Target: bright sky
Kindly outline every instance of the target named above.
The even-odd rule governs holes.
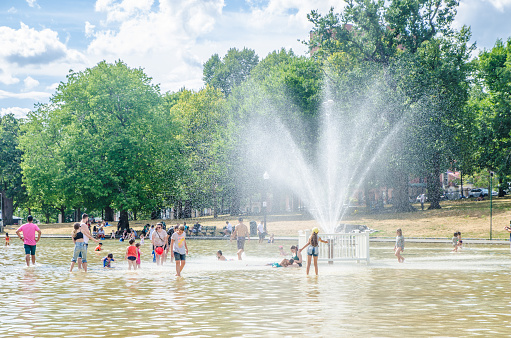
[[[175,91],[183,87],[198,89],[202,87],[202,65],[212,54],[217,53],[222,57],[230,47],[254,49],[261,59],[274,50],[282,48],[291,49],[298,55],[306,54],[306,47],[297,40],[306,40],[311,27],[305,15],[314,8],[325,14],[332,5],[340,11],[345,2],[341,0],[2,0],[0,6],[0,116],[10,112],[23,117],[38,102],[46,103],[55,90],[59,82],[65,81],[69,70],[80,71],[93,66],[103,59],[109,62],[121,59],[131,67],[142,67],[164,91]],[[479,49],[491,48],[498,38],[506,39],[511,36],[511,0],[461,0],[455,26],[468,25],[472,27],[473,39]]]

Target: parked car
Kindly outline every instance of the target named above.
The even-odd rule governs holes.
[[[476,198],[479,197],[483,197],[488,196],[488,189],[482,188],[474,188],[469,191],[468,197],[472,197]]]

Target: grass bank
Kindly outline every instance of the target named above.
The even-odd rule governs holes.
[[[396,228],[401,228],[405,237],[438,238],[451,238],[454,231],[462,231],[462,238],[489,238],[490,226],[490,201],[459,200],[461,201],[445,201],[441,203],[442,209],[421,211],[419,203],[414,205],[418,210],[414,212],[402,213],[393,212],[389,206],[384,211],[377,213],[369,212],[363,207],[357,209],[343,221],[347,223],[362,224],[379,231],[373,236],[384,237],[394,237]],[[317,225],[315,221],[308,216],[300,214],[277,214],[267,216],[267,227],[269,233],[273,233],[277,236],[296,236],[298,230],[311,228]],[[511,218],[509,211],[511,207],[511,197],[493,198],[493,239],[506,239],[510,236],[503,228],[508,225]],[[235,226],[237,217],[231,216],[221,216],[215,219],[211,216],[185,220],[190,226],[198,220],[202,225],[215,226],[220,229],[225,225],[225,221],[229,221]],[[61,223],[59,224],[44,224],[40,226],[44,234],[69,234],[72,229],[72,223]],[[157,220],[139,220],[130,222],[131,226],[138,230],[142,228],[144,224],[155,224]],[[251,220],[261,221],[262,216],[243,216],[247,224]],[[166,220],[166,224],[177,224],[175,220]],[[5,231],[12,232],[17,227],[8,227]]]

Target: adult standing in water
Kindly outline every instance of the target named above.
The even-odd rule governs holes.
[[[32,261],[32,265],[35,265],[36,257],[35,259],[36,245],[40,239],[41,235],[41,231],[36,224],[32,223],[33,218],[30,214],[27,218],[28,223],[25,224],[18,228],[16,232],[17,236],[24,242],[24,248],[26,256],[25,257],[27,266],[30,266],[30,260]],[[35,236],[36,231],[38,234],[37,239]],[[19,234],[23,232],[23,236]]]
[[[262,221],[260,221],[260,222],[257,226],[257,230],[259,238],[259,243],[262,243],[264,240],[265,236],[264,225]]]
[[[162,229],[162,225],[161,223],[157,223],[156,228],[152,235],[151,240],[152,243],[156,254],[156,261],[157,265],[162,265],[164,261],[164,259],[165,251],[168,240],[168,236],[166,231]],[[161,252],[159,249],[157,248],[161,248]]]
[[[245,240],[246,236],[250,242],[250,234],[248,230],[248,227],[243,223],[243,219],[239,217],[239,221],[238,225],[236,225],[231,238],[236,238],[237,240],[237,246],[238,250],[237,254],[238,256],[238,260],[242,260],[241,256],[244,251]]]
[[[81,259],[81,264],[83,268],[84,272],[87,272],[87,255],[86,246],[84,240],[85,236],[90,236],[89,238],[99,243],[99,240],[93,238],[88,234],[81,231],[80,223],[76,222],[74,225],[74,229],[72,233],[72,239],[75,245],[71,266],[69,271],[72,272],[74,266],[78,259]],[[77,258],[80,256],[82,258]]]
[[[82,215],[82,219],[80,223],[80,231],[84,236],[83,235],[83,240],[85,247],[84,251],[86,256],[86,254],[88,247],[88,242],[90,238],[93,238],[89,228],[88,223],[89,218],[87,214],[85,213],[83,214]],[[82,252],[79,252],[79,255],[77,260],[78,268],[81,269],[83,268],[82,262],[86,263],[86,257],[83,257],[85,261],[85,262],[82,261]],[[100,241],[95,241],[98,242]]]

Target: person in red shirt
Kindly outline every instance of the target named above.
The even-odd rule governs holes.
[[[135,270],[137,269],[136,260],[138,255],[137,254],[137,249],[135,245],[135,240],[130,238],[129,242],[130,246],[127,247],[126,252],[125,258],[129,260],[128,261],[129,271],[133,267],[134,271]]]
[[[33,218],[30,214],[27,218],[28,223],[25,224],[18,228],[16,232],[17,236],[24,242],[24,247],[26,256],[25,257],[27,266],[30,266],[30,260],[32,260],[32,265],[35,265],[36,257],[35,259],[36,246],[37,242],[41,239],[41,231],[36,224],[32,223]],[[36,231],[38,234],[37,239],[35,236]],[[23,232],[23,235],[19,234]]]
[[[101,251],[102,249],[102,244],[101,241],[95,249],[95,251]]]

